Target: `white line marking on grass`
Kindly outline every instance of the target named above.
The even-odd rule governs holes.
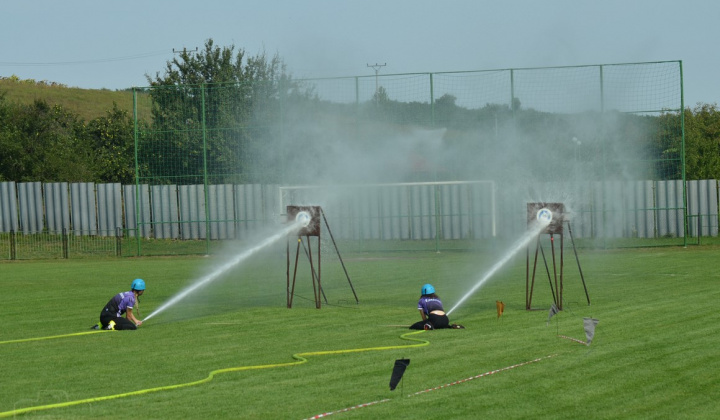
[[[502,368],[490,371],[468,378],[460,380],[433,388],[427,389],[408,395],[409,397],[459,384],[475,379],[491,375],[519,367],[527,365],[557,356],[557,354],[553,354],[547,356],[520,363]],[[380,400],[361,404],[334,411],[326,412],[304,419],[305,420],[309,420],[320,419],[335,414],[350,411],[356,409],[370,406],[389,401],[391,400],[389,399]]]
[[[453,382],[448,384],[442,385],[432,388],[426,389],[407,396],[412,396],[417,395],[428,392],[445,388],[451,386],[466,382],[471,380],[491,375],[523,366],[557,356],[557,354],[553,354],[547,356],[535,359],[517,364],[509,366],[503,368],[490,371],[471,377]]]
[[[318,414],[314,416],[308,418],[303,420],[310,420],[323,418],[335,414],[345,412],[352,410],[369,406],[385,402],[390,401],[390,399],[382,399],[384,400],[372,401],[374,402],[365,403],[350,407],[334,411]]]
[[[588,346],[590,345],[586,342],[579,339],[574,338],[562,335],[558,335],[558,337],[570,340],[586,346]]]

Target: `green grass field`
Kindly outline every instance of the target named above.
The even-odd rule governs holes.
[[[293,309],[286,309],[286,254],[276,249],[259,254],[184,301],[153,317],[136,331],[86,333],[111,295],[128,289],[133,278],[142,276],[149,286],[139,306],[142,318],[224,261],[219,257],[169,257],[0,262],[2,301],[0,416],[13,416],[19,408],[57,406],[17,416],[49,418],[206,418],[301,419],[332,411],[332,418],[507,418],[610,418],[716,418],[720,407],[720,359],[718,355],[720,276],[717,270],[718,246],[580,251],[580,260],[592,303],[588,307],[572,251],[565,253],[564,310],[546,324],[551,298],[547,278],[538,277],[531,311],[525,311],[525,259],[523,251],[450,315],[451,321],[465,325],[467,329],[426,331],[408,337],[429,342],[402,340],[407,330],[399,327],[419,319],[415,307],[422,283],[432,282],[449,310],[501,255],[491,252],[417,252],[382,254],[357,253],[342,256],[360,301],[357,305],[339,262],[328,251],[321,274],[328,303],[315,310],[307,260],[300,263]],[[412,359],[401,385],[393,392],[387,385],[396,358]],[[557,335],[584,340],[583,316],[599,319],[593,344],[586,346]],[[307,363],[298,363],[293,353],[350,351],[306,356]],[[495,300],[506,303],[505,314],[498,319]],[[340,412],[347,408],[377,401],[381,403]]]

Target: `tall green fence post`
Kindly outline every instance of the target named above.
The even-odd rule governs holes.
[[[605,122],[605,100],[604,77],[604,69],[602,65],[599,66],[600,101],[600,111],[603,117],[603,123],[602,128],[604,134]],[[605,195],[605,181],[603,181],[601,188],[602,198],[603,196],[602,223],[604,229],[607,229],[607,213],[605,208],[606,204]],[[605,180],[605,147],[604,142],[601,142],[602,146],[602,156],[603,180]],[[603,234],[602,240],[603,242],[603,249],[607,249],[607,241],[606,234]]]
[[[686,166],[685,141],[684,118],[685,113],[684,104],[683,70],[682,65],[682,61],[678,61],[680,77],[680,101],[681,105],[680,109],[681,143],[681,168],[683,192],[683,210],[685,215],[687,215],[688,206],[687,195]],[[685,218],[684,233],[684,246],[687,246],[688,232],[687,217]]]
[[[135,156],[135,226],[136,248],[137,256],[141,256],[141,233],[140,224],[142,223],[140,219],[140,180],[139,171],[138,148],[139,143],[138,126],[137,93],[137,89],[133,86],[133,110],[134,132],[135,149],[134,147]]]
[[[206,110],[206,89],[207,85],[203,83],[201,86],[201,106],[203,153],[203,172],[204,194],[204,198],[206,235],[206,254],[210,254],[210,213],[208,205],[209,197],[209,190],[207,160],[208,147],[207,142]]]
[[[435,253],[440,253],[439,244],[439,239],[442,232],[441,226],[442,220],[441,213],[441,209],[439,201],[440,188],[436,185],[434,189],[435,201]],[[435,114],[434,91],[434,87],[433,74],[430,72],[429,77],[430,111],[431,127],[435,128]],[[437,165],[434,165],[433,172],[433,180],[438,182]]]

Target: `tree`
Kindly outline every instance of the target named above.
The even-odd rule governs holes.
[[[382,86],[379,86],[375,93],[373,95],[372,100],[375,104],[380,105],[389,103],[391,101],[388,94],[386,89]]]
[[[125,184],[134,184],[135,171],[134,140],[134,121],[127,111],[120,109],[115,102],[112,109],[107,111],[106,116],[94,119],[87,125],[87,133],[94,152],[94,159],[98,165],[97,177],[103,182],[117,182]]]
[[[700,104],[692,110],[685,110],[685,130],[686,174],[687,179],[720,179],[720,112],[716,104]]]
[[[279,101],[294,85],[282,61],[277,55],[269,59],[264,52],[249,58],[243,49],[235,50],[234,45],[220,48],[210,38],[199,53],[184,51],[166,65],[165,73],[148,79],[152,87],[150,94],[153,100],[153,122],[151,142],[145,142],[140,158],[148,164],[149,176],[173,177],[174,182],[198,183],[206,170],[213,174],[225,174],[217,182],[229,180],[229,174],[243,173],[244,178],[233,181],[260,182],[259,172],[265,167],[263,149],[272,139],[270,122],[278,120]]]
[[[22,159],[23,153],[23,146],[20,140],[20,134],[18,128],[14,123],[17,106],[13,106],[5,100],[5,94],[0,92],[0,123],[0,153],[0,182],[5,181],[19,181],[18,177],[23,167]]]
[[[69,182],[91,182],[99,180],[95,174],[96,165],[93,159],[92,150],[87,143],[83,123],[73,114],[57,105],[52,106],[43,100],[36,100],[30,105],[10,104],[0,95],[0,118],[3,122],[0,127],[0,180],[23,182],[37,181],[46,182],[64,181]]]
[[[435,100],[435,105],[438,107],[452,108],[456,108],[456,105],[457,97],[451,94],[447,93],[446,93]]]

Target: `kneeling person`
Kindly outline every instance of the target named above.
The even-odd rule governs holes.
[[[118,293],[109,301],[103,309],[100,315],[101,326],[103,329],[128,330],[136,330],[143,322],[136,318],[133,313],[133,309],[136,305],[139,297],[144,293],[145,287],[145,282],[141,279],[136,279],[132,282],[131,291]],[[125,319],[121,316],[125,314]]]
[[[445,312],[441,300],[435,293],[434,287],[430,284],[425,284],[421,289],[421,296],[418,302],[418,309],[423,319],[411,325],[409,329],[427,330],[447,328],[460,329],[465,327],[458,324],[450,324],[448,317]]]

